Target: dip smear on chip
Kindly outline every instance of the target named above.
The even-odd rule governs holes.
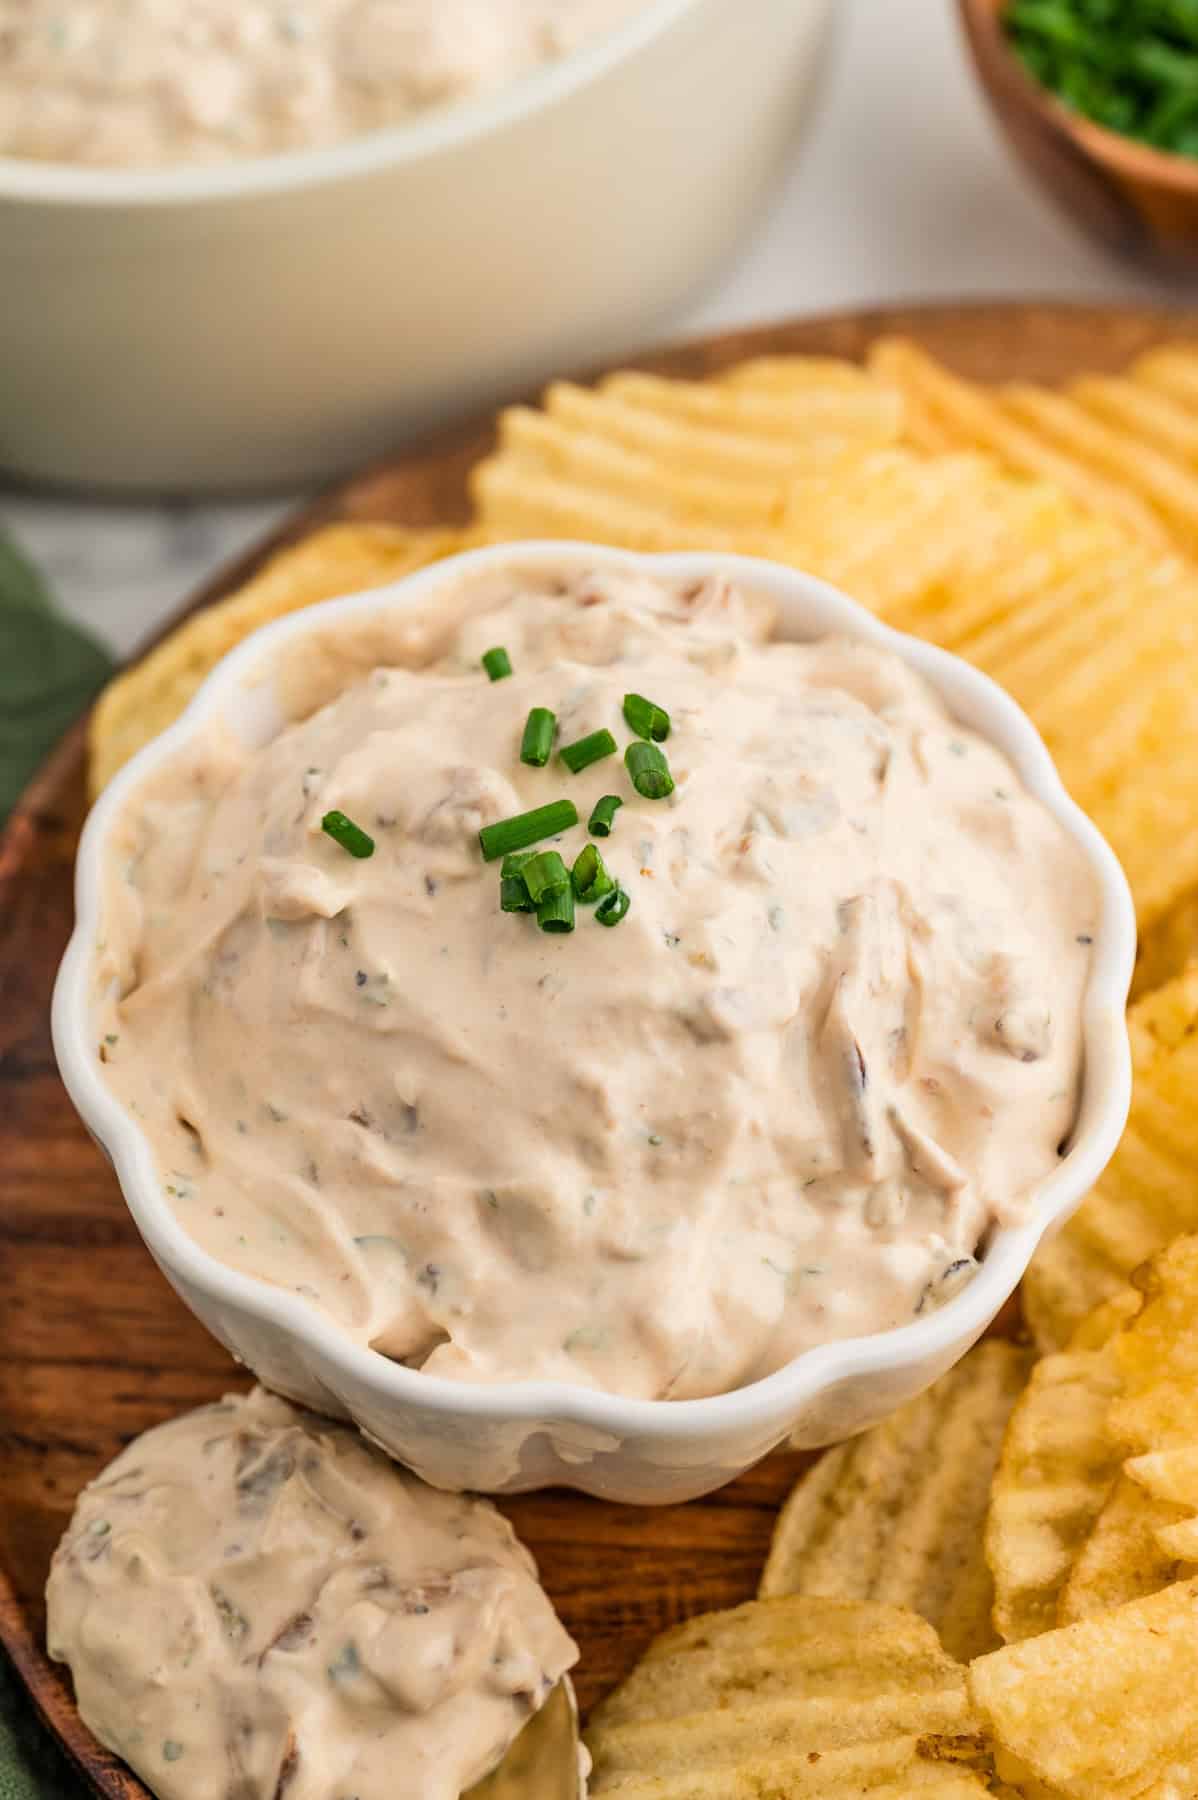
[[[1099,900],[1082,855],[999,753],[950,718],[925,682],[892,654],[851,641],[773,642],[769,606],[719,579],[690,589],[639,573],[596,574],[564,557],[561,579],[513,567],[460,578],[425,615],[345,622],[300,646],[284,676],[296,719],[262,750],[246,752],[215,730],[133,792],[109,858],[98,1048],[108,1080],[148,1133],[168,1201],[193,1237],[220,1260],[306,1297],[361,1343],[436,1374],[474,1381],[553,1377],[642,1398],[710,1396],[769,1373],[812,1344],[906,1323],[967,1281],[990,1226],[1029,1207],[1074,1119],[1081,1063],[1081,1009]],[[569,867],[588,843],[587,818],[606,793],[623,801],[598,849],[631,903],[612,929],[579,903],[573,932],[538,930],[537,914],[501,911],[501,864],[481,856],[479,829],[565,798],[580,821],[549,844]],[[623,764],[628,692],[669,714],[667,796],[642,798]],[[555,747],[542,768],[520,762],[523,726],[536,707],[556,715]],[[605,730],[618,749],[574,774],[557,752]],[[480,658],[502,646],[514,672],[490,681]],[[343,814],[360,835],[329,836],[328,814]]]

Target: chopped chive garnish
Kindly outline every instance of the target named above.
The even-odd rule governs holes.
[[[571,800],[559,800],[481,828],[479,832],[480,846],[485,859],[490,862],[510,852],[521,850],[578,824],[577,808]]]
[[[575,905],[573,892],[568,884],[563,888],[556,888],[545,896],[537,908],[537,921],[542,931],[558,934],[572,932],[575,927]]]
[[[675,785],[665,756],[655,744],[637,741],[627,746],[624,758],[626,767],[634,787],[641,796],[650,799],[663,799],[673,792]]]
[[[605,795],[598,801],[593,809],[588,822],[588,829],[592,836],[607,837],[611,834],[615,813],[623,804],[622,797],[614,795]]]
[[[365,859],[374,855],[375,841],[341,810],[331,810],[324,815],[321,822],[322,830],[352,856],[359,859]]]
[[[609,730],[602,728],[562,748],[559,753],[561,759],[573,773],[578,773],[595,762],[615,753],[617,749],[616,741]]]
[[[524,728],[520,751],[520,760],[529,766],[544,767],[549,760],[556,728],[556,716],[551,710],[541,707],[530,709]]]
[[[511,676],[512,666],[507,650],[500,646],[488,650],[481,656],[481,664],[492,682]]]
[[[605,927],[615,926],[624,918],[630,907],[631,902],[629,894],[622,886],[616,885],[613,891],[600,900],[595,913],[596,920]]]
[[[523,877],[518,875],[501,875],[500,890],[500,904],[502,912],[522,913],[534,911]]]
[[[638,694],[628,693],[623,698],[623,715],[629,727],[642,739],[663,742],[669,737],[671,726],[669,715],[665,710]]]
[[[543,900],[556,891],[570,886],[570,877],[561,855],[555,849],[541,852],[530,859],[520,873],[532,904],[539,908]]]
[[[532,848],[509,853],[505,855],[501,870],[501,877],[522,876],[523,868],[536,853]]]
[[[571,880],[576,898],[581,904],[593,904],[612,891],[616,884],[603,862],[601,854],[593,844],[586,844],[576,859],[571,870]]]

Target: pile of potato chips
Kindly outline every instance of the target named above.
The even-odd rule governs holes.
[[[1198,1791],[1198,1236],[1179,1238],[1078,1326],[1068,1347],[1035,1362],[1013,1343],[984,1342],[926,1394],[859,1439],[828,1453],[798,1485],[780,1516],[756,1603],[693,1620],[659,1637],[625,1683],[594,1712],[586,1737],[595,1764],[592,1792],[636,1800],[784,1800],[790,1796],[959,1796],[988,1791],[1087,1800],[1184,1800]]]
[[[1081,376],[1062,390],[1018,384],[990,388],[961,379],[910,342],[878,342],[865,368],[825,358],[759,358],[702,383],[620,372],[591,387],[554,383],[540,405],[503,413],[497,449],[472,472],[473,522],[464,529],[337,524],[282,553],[237,596],[196,616],[108,689],[91,724],[92,790],[177,715],[217,659],[258,625],[322,598],[381,584],[473,543],[559,536],[652,550],[703,548],[772,557],[833,581],[889,622],[967,657],[1005,686],[1036,720],[1069,787],[1121,856],[1136,899],[1141,952],[1129,1021],[1136,1077],[1130,1122],[1113,1162],[1071,1223],[1038,1253],[1022,1289],[1037,1352],[997,1340],[982,1345],[929,1392],[872,1432],[823,1456],[783,1509],[756,1602],[689,1622],[662,1636],[589,1725],[595,1791],[633,1800],[783,1800],[783,1796],[1067,1795],[1079,1800],[1183,1800],[1198,1788],[1198,1239],[1198,1189],[1198,873],[1198,345],[1163,345],[1118,377]]]
[[[884,1800],[926,1791],[938,1800],[963,1800],[986,1793],[987,1745],[969,1699],[966,1670],[944,1651],[933,1628],[913,1613],[877,1603],[789,1597],[753,1602],[733,1610],[692,1619],[660,1636],[624,1683],[597,1708],[585,1737],[593,1760],[591,1794],[618,1793],[622,1800],[698,1800],[703,1797],[871,1796]]]

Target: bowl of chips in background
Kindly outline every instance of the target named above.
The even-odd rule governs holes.
[[[105,170],[0,158],[0,466],[25,477],[117,489],[218,490],[297,483],[380,453],[400,437],[529,382],[555,365],[597,358],[640,335],[716,269],[751,220],[803,121],[830,0],[645,0],[623,24],[561,61],[489,94],[341,144],[214,166]]]
[[[54,990],[53,1029],[60,1071],[80,1115],[112,1159],[133,1218],[168,1280],[214,1334],[269,1387],[326,1414],[354,1418],[373,1440],[434,1485],[511,1493],[561,1483],[614,1500],[661,1504],[690,1498],[728,1482],[790,1435],[807,1448],[858,1433],[910,1399],[964,1355],[1013,1292],[1043,1234],[1070,1214],[1110,1159],[1126,1119],[1130,1079],[1124,1007],[1135,951],[1135,917],[1126,881],[1106,842],[1067,794],[1031,721],[991,680],[953,655],[891,629],[835,589],[793,569],[760,560],[700,551],[658,557],[592,545],[546,542],[492,545],[435,563],[395,584],[302,610],[256,631],[220,662],[181,717],[114,776],[90,814],[77,859],[77,923]],[[647,1402],[554,1382],[460,1383],[407,1368],[352,1342],[333,1321],[296,1294],[224,1266],[194,1243],[165,1199],[148,1139],[104,1080],[94,1051],[95,958],[105,866],[125,803],[155,766],[180,752],[217,717],[250,745],[269,741],[288,717],[295,680],[272,679],[329,631],[369,623],[374,655],[382,632],[477,573],[512,567],[640,568],[666,579],[697,582],[719,574],[776,602],[779,638],[801,640],[837,633],[894,652],[926,679],[953,716],[994,744],[1079,848],[1092,870],[1101,903],[1081,1021],[1083,1076],[1076,1118],[1056,1168],[1039,1186],[1024,1216],[990,1232],[976,1274],[952,1300],[896,1329],[818,1345],[778,1371],[737,1391],[697,1400]]]
[[[1198,266],[1198,160],[1191,154],[1174,153],[1095,121],[1037,80],[1013,46],[1003,22],[1011,0],[960,0],[962,19],[975,68],[996,120],[1018,158],[1063,213],[1097,242],[1123,256],[1155,266],[1191,270]],[[1111,26],[1093,26],[1094,31],[1115,37]]]

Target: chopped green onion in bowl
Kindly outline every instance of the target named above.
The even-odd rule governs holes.
[[[1002,14],[1002,27],[1016,54],[1036,81],[1074,111],[1108,129],[1162,151],[1198,159],[1198,3],[1194,0],[1009,0]]]
[[[628,692],[623,699],[623,715],[628,726],[643,739],[661,742],[669,737],[671,726],[669,714],[662,708],[640,695]]]
[[[595,804],[588,821],[588,831],[592,836],[605,838],[611,835],[616,811],[624,804],[620,796],[610,794],[601,797]]]
[[[578,773],[595,762],[616,753],[618,746],[609,729],[603,728],[560,748],[559,757],[573,773]]]
[[[564,888],[555,888],[547,894],[537,907],[537,922],[542,931],[553,934],[573,932],[575,925],[575,896],[568,883]]]
[[[543,767],[548,763],[557,726],[556,715],[548,708],[536,707],[530,710],[523,731],[519,759],[528,766]]]
[[[626,747],[624,761],[633,786],[642,797],[650,799],[663,799],[673,792],[675,784],[665,755],[655,744],[637,740]]]
[[[578,823],[578,813],[573,801],[562,799],[480,828],[478,835],[483,856],[488,862],[526,848],[572,827]]]
[[[571,868],[571,880],[576,899],[583,904],[594,904],[615,888],[616,884],[606,867],[599,851],[593,844],[587,844],[579,853]]]
[[[522,875],[502,875],[500,883],[500,901],[501,911],[511,913],[525,913],[535,911]]]
[[[630,895],[622,886],[618,885],[598,903],[595,914],[596,920],[605,927],[613,927],[621,922],[629,910],[631,903]]]
[[[569,872],[559,852],[554,849],[536,854],[521,870],[521,876],[532,904],[539,908],[541,902],[551,894],[571,886]]]
[[[324,814],[321,823],[322,831],[336,842],[354,858],[363,859],[371,857],[375,849],[375,840],[342,811],[335,809]]]

